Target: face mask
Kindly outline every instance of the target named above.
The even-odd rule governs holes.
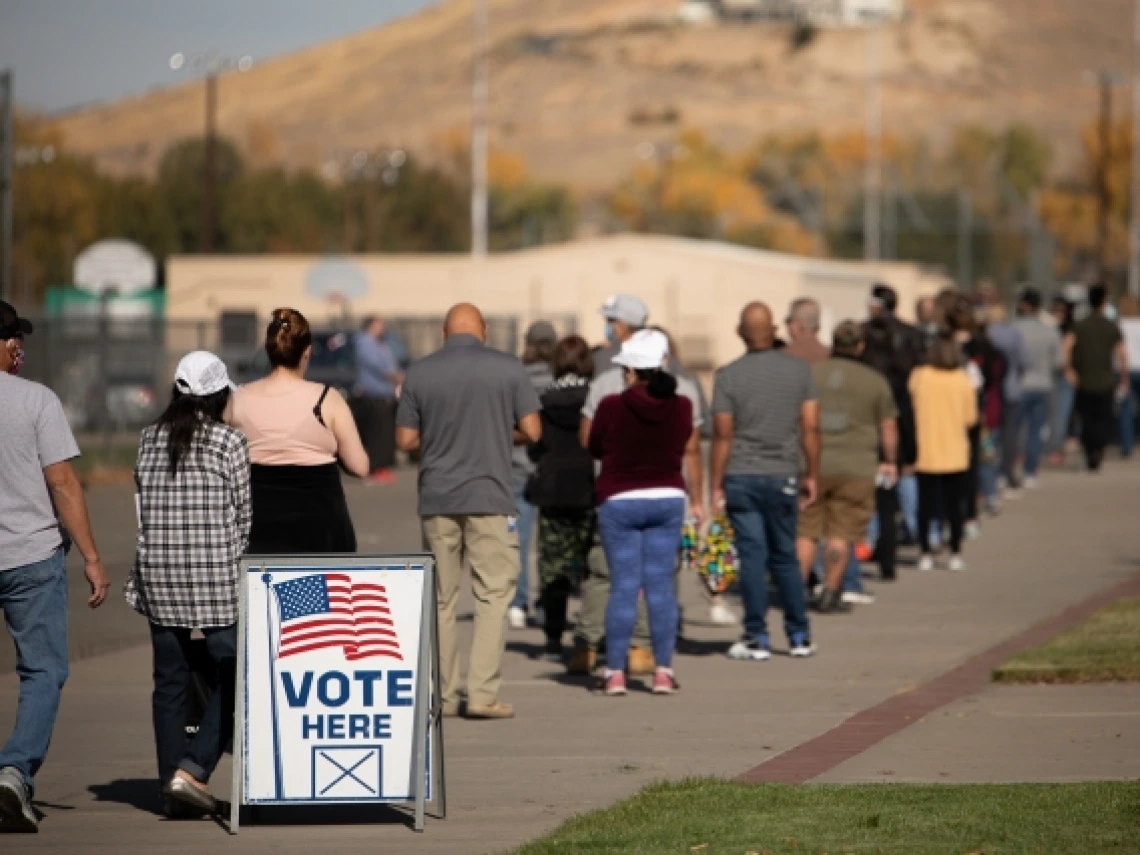
[[[22,348],[18,342],[11,342],[9,345],[9,353],[12,359],[12,364],[7,372],[12,375],[17,375],[25,361],[25,354]]]
[[[615,328],[611,322],[607,321],[605,325],[605,337],[608,343],[615,346],[618,342]]]

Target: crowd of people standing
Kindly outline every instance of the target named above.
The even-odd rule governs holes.
[[[1133,444],[1140,324],[1116,324],[1103,287],[1090,288],[1085,318],[1063,299],[1044,314],[1038,291],[1020,293],[1013,322],[1001,304],[949,290],[918,302],[916,327],[899,320],[896,292],[880,284],[869,294],[867,318],[843,320],[822,343],[819,305],[809,297],[794,301],[780,330],[770,307],[757,301],[744,306],[737,329],[744,353],[716,373],[711,399],[683,369],[666,330],[650,326],[647,306],[634,295],[617,295],[603,305],[607,344],[594,350],[578,335],[562,337],[545,321],[529,327],[522,361],[486,346],[487,325],[476,306],[459,303],[446,315],[442,349],[407,366],[386,341],[383,321],[369,318],[354,343],[363,374],[352,400],[305,378],[314,340],[306,318],[292,309],[275,310],[264,337],[270,375],[235,389],[220,358],[200,350],[179,362],[167,410],[140,437],[137,466],[138,550],[125,590],[128,603],[148,621],[154,654],[153,722],[164,812],[172,818],[217,810],[208,781],[232,733],[239,559],[244,554],[352,553],[358,545],[340,474],[390,484],[395,448],[417,459],[422,540],[436,560],[443,715],[505,720],[516,713],[500,694],[507,631],[534,618],[545,628],[544,657],[580,674],[600,669],[599,694],[622,696],[632,675],[649,674],[653,694],[670,695],[681,687],[672,663],[682,624],[677,593],[682,526],[722,515],[730,522],[739,561],[742,636],[725,651],[732,660],[763,661],[772,653],[767,611],[775,594],[792,658],[815,654],[809,609],[830,615],[875,602],[862,586],[862,560],[875,562],[884,581],[895,580],[898,543],[918,545],[918,571],[933,571],[942,542],[948,546],[947,569],[965,571],[964,543],[981,534],[980,515],[1038,485],[1041,461],[1078,433],[1088,471],[1098,472],[1116,428],[1126,457]],[[6,830],[35,831],[32,784],[47,750],[67,671],[65,545],[80,549],[96,608],[109,591],[71,460],[79,455],[58,399],[48,388],[17,378],[31,324],[0,302],[0,458],[7,488],[0,492],[0,603],[18,650],[21,692],[15,731],[0,752],[0,814]],[[219,679],[192,740],[186,737],[192,632],[201,633]],[[464,682],[456,624],[460,584],[468,566],[475,596],[474,635]],[[722,596],[709,596],[712,623],[738,623]],[[563,648],[573,592],[582,597],[570,652]],[[533,616],[527,554],[535,543],[539,582]],[[701,448],[711,440],[707,470]]]

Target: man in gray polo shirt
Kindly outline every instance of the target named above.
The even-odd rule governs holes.
[[[485,719],[514,717],[513,707],[500,701],[501,663],[505,647],[507,610],[515,592],[520,567],[512,479],[512,445],[536,442],[541,438],[540,402],[521,363],[514,357],[485,347],[486,325],[480,311],[471,304],[458,304],[449,311],[444,328],[445,347],[408,368],[397,414],[397,446],[404,452],[420,451],[419,507],[425,544],[436,558],[443,714],[455,716],[460,712],[461,684],[456,615],[464,558],[471,564],[475,604],[474,635],[468,672],[467,717]]]
[[[798,511],[815,501],[820,459],[819,406],[810,368],[805,362],[773,348],[775,333],[770,308],[757,302],[744,307],[738,329],[748,353],[718,371],[713,395],[714,433],[711,464],[712,507],[726,507],[734,528],[739,556],[740,587],[745,609],[743,637],[728,651],[731,659],[762,661],[770,658],[767,624],[768,594],[767,574],[770,569],[780,592],[791,655],[801,657],[814,653],[805,607],[804,588],[795,550]],[[801,449],[807,465],[806,473],[799,479]]]
[[[92,536],[82,489],[69,460],[80,455],[57,396],[43,385],[15,377],[23,360],[23,338],[34,330],[10,305],[0,300],[0,609],[17,650],[20,691],[14,730],[0,752],[0,831],[37,832],[37,820],[31,805],[33,779],[46,756],[68,671],[68,623],[66,566],[57,511],[84,560],[85,573],[93,591],[87,603],[94,609],[105,600],[110,584]]]

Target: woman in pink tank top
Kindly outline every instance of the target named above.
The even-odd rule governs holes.
[[[346,401],[329,387],[304,380],[311,352],[312,333],[305,317],[292,309],[277,309],[266,332],[266,351],[273,369],[269,376],[239,389],[233,397],[228,421],[246,435],[250,446],[253,519],[248,548],[249,554],[299,554],[356,552],[356,540],[337,465],[359,478],[369,474],[368,459]]]

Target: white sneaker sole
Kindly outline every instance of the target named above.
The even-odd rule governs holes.
[[[807,658],[813,656],[817,650],[813,647],[801,648],[794,648],[790,651],[790,655],[794,658]]]
[[[737,661],[766,661],[770,659],[771,655],[770,651],[735,651],[730,650],[727,655],[731,659]]]

